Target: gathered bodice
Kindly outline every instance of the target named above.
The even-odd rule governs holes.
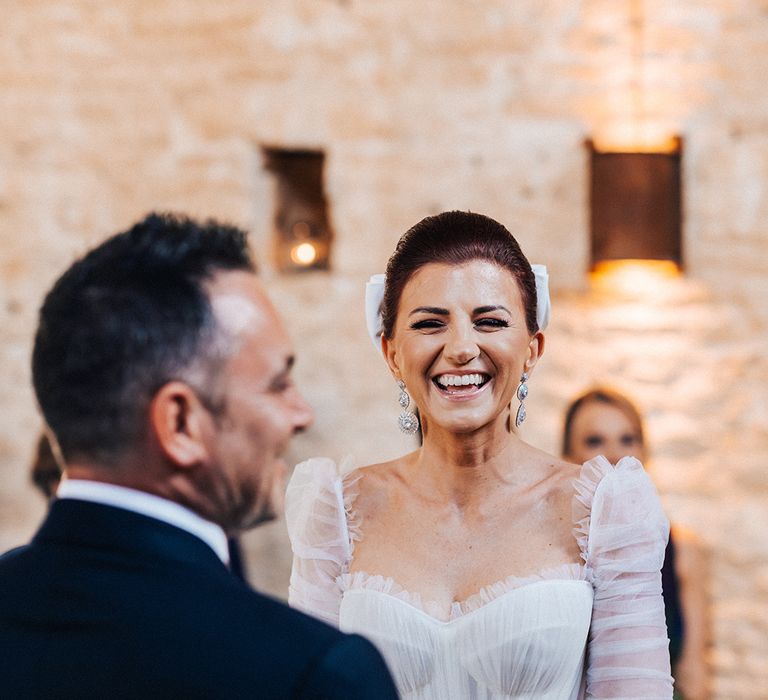
[[[365,634],[382,651],[402,696],[437,700],[446,697],[485,699],[498,698],[576,698],[581,682],[583,655],[591,616],[592,586],[584,580],[543,580],[510,591],[484,605],[446,621],[441,621],[403,600],[372,588],[349,588],[342,597],[339,619],[341,630]]]
[[[650,481],[638,461],[627,457],[614,467],[602,457],[586,463],[574,485],[574,533],[582,554],[582,564],[568,563],[523,577],[512,576],[487,586],[463,601],[454,602],[450,611],[400,586],[393,578],[350,570],[355,542],[362,538],[361,521],[354,507],[361,471],[348,461],[338,466],[329,460],[313,459],[298,465],[288,488],[287,519],[294,554],[289,603],[346,631],[361,633],[373,641],[385,657],[402,697],[421,700],[456,699],[546,698],[572,700],[582,697],[672,698],[659,571],[669,527]]]

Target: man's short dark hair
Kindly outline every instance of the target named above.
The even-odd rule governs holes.
[[[41,410],[67,461],[77,457],[110,463],[144,437],[148,405],[155,394],[166,382],[177,379],[189,382],[205,402],[216,405],[211,380],[222,360],[222,340],[217,330],[205,284],[217,271],[256,271],[247,246],[247,235],[242,230],[210,220],[202,224],[184,216],[153,213],[127,231],[110,238],[74,263],[57,281],[41,307],[32,360],[33,383]]]

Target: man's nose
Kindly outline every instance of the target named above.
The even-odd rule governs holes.
[[[294,411],[294,433],[300,433],[310,426],[314,421],[314,411],[298,390],[295,392]]]

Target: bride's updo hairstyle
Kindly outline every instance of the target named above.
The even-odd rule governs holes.
[[[487,261],[509,271],[518,284],[524,309],[527,329],[531,335],[538,331],[536,314],[537,300],[534,272],[516,240],[504,226],[491,218],[480,214],[460,211],[449,211],[423,219],[403,234],[387,264],[385,290],[381,308],[383,333],[390,340],[393,336],[399,303],[403,289],[412,276],[423,266],[432,263],[460,265],[476,260]]]

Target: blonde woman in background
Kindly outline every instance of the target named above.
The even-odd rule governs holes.
[[[702,572],[704,567],[700,552],[701,548],[694,533],[673,523],[662,569],[662,582],[673,675],[676,680],[676,697],[688,700],[702,700],[708,698],[705,653],[707,638],[707,607]],[[566,409],[563,431],[562,452],[564,458],[577,463],[582,463],[602,454],[614,465],[624,456],[634,456],[647,465],[647,451],[642,418],[637,408],[629,399],[617,392],[606,388],[595,388],[574,399]]]

